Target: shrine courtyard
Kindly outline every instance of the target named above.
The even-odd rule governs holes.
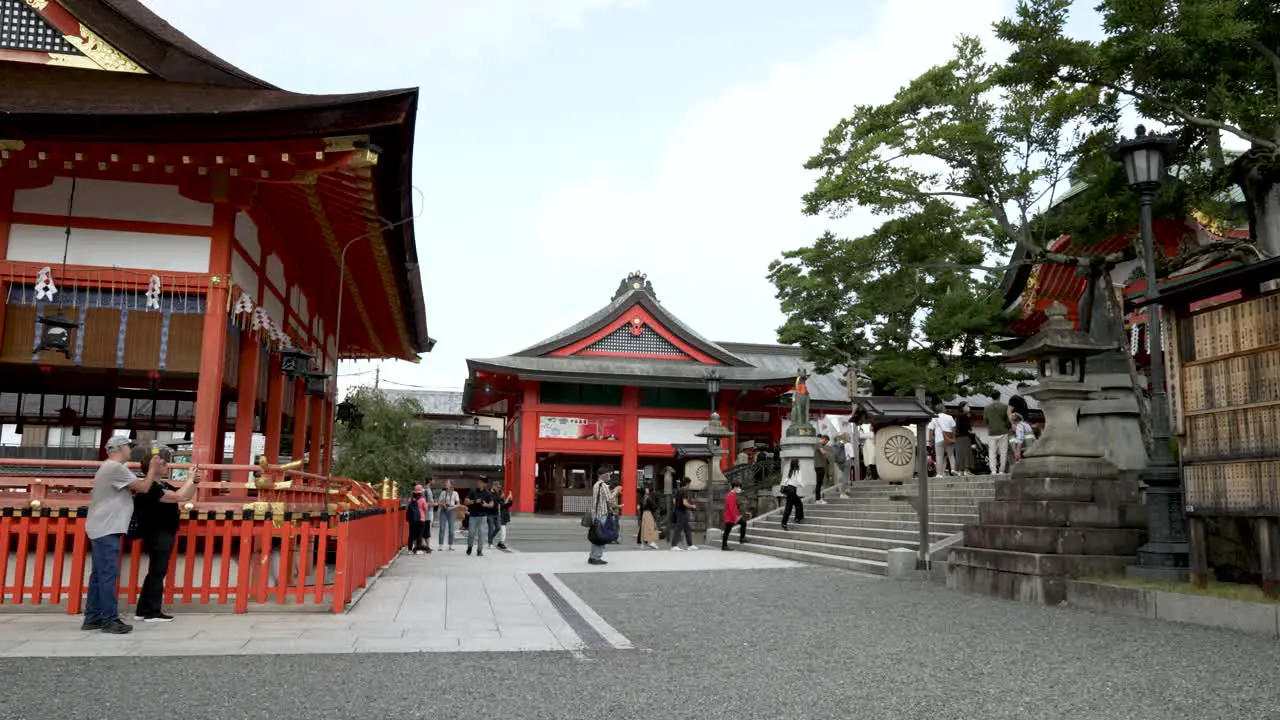
[[[679,704],[682,718],[1020,718],[1028,716],[1098,718],[1262,718],[1280,709],[1273,669],[1280,664],[1280,643],[1263,638],[1147,620],[1100,616],[1073,609],[1040,607],[960,594],[928,581],[894,580],[790,563],[749,553],[637,551],[624,544],[608,554],[609,566],[589,571],[573,541],[542,532],[529,551],[472,558],[460,551],[400,557],[346,613],[205,615],[186,609],[172,625],[141,625],[126,639],[79,633],[77,617],[0,612],[0,717],[145,718],[197,713],[216,718],[406,717],[661,718]]]

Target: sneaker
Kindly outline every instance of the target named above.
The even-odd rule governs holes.
[[[118,619],[107,622],[101,626],[101,632],[107,634],[121,635],[130,633],[133,629],[133,626],[124,623]]]
[[[841,500],[842,499],[850,499],[850,495],[846,493],[840,495]]]
[[[479,557],[483,557],[484,555],[485,554],[481,551],[477,551],[476,556]]]
[[[826,500],[821,500],[821,499],[815,502],[817,503],[815,504],[824,505],[828,504]]]
[[[158,612],[148,616],[144,620],[145,623],[166,623],[174,621],[174,617],[161,612]]]
[[[731,551],[734,549],[726,545],[722,545],[721,550],[724,551]]]
[[[608,562],[602,559],[593,558],[589,558],[587,562],[591,565],[606,565]]]
[[[646,543],[646,547],[653,549],[659,549],[659,547],[657,543],[653,542]]]
[[[85,620],[82,625],[80,630],[85,631],[90,631],[101,630],[103,626],[102,621],[91,621]]]
[[[466,552],[466,553],[469,557],[472,553],[472,549],[473,550],[472,546],[468,546]]]
[[[687,549],[690,551],[696,551],[700,548],[694,545],[690,545]]]
[[[674,546],[670,548],[670,549],[677,552],[682,551],[682,550],[683,549],[678,546]]]
[[[508,547],[504,544],[506,543],[500,543],[495,546],[500,550],[504,551],[508,551]]]
[[[449,550],[447,551],[454,551],[455,549],[453,545],[449,545],[447,549]]]

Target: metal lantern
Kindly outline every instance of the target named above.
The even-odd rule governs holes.
[[[71,330],[79,327],[78,323],[69,321],[59,315],[51,317],[42,317],[37,320],[43,327],[40,342],[36,348],[35,352],[50,351],[61,352],[67,360],[71,360]]]
[[[327,385],[328,375],[324,373],[312,372],[303,372],[304,382],[304,393],[309,396],[316,397],[323,397],[327,395]]]
[[[358,411],[358,406],[349,399],[345,399],[336,406],[336,420],[339,422],[350,423]]]
[[[280,351],[280,369],[282,373],[291,379],[295,379],[304,375],[309,371],[313,355],[295,347],[291,347]]]
[[[1139,125],[1136,129],[1136,137],[1131,140],[1122,140],[1112,151],[1112,157],[1124,164],[1130,188],[1140,190],[1149,190],[1157,188],[1163,183],[1166,160],[1175,143],[1174,138],[1147,133],[1145,126]]]

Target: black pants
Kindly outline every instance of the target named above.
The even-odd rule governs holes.
[[[409,520],[409,535],[407,548],[411,553],[426,548],[425,531],[425,522],[416,520]]]
[[[797,522],[803,522],[804,518],[804,509],[802,501],[795,486],[783,486],[782,491],[785,498],[785,506],[781,524],[784,528],[788,525],[793,509],[795,510],[795,517]]]
[[[815,501],[822,500],[822,489],[827,473],[826,469],[821,467],[816,467],[815,470],[816,479],[815,496]],[[803,519],[802,514],[797,516],[798,521]]]
[[[493,545],[502,525],[499,515],[492,516],[489,524],[487,541],[489,545]]]
[[[166,531],[156,531],[150,533],[143,539],[144,549],[148,556],[149,562],[148,571],[142,586],[136,610],[136,615],[144,618],[162,612],[164,587],[175,539],[174,533]]]
[[[693,546],[692,534],[688,512],[677,512],[673,514],[669,531],[669,537],[672,547],[677,547],[681,533],[683,533],[686,546]]]
[[[724,523],[722,534],[722,547],[727,547],[730,534],[735,525],[739,528],[739,544],[745,543],[746,539],[746,517],[740,519],[737,523]]]

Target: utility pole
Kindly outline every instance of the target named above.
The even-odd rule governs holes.
[[[375,366],[375,377],[374,388],[375,390],[379,389],[380,377],[380,366]]]

